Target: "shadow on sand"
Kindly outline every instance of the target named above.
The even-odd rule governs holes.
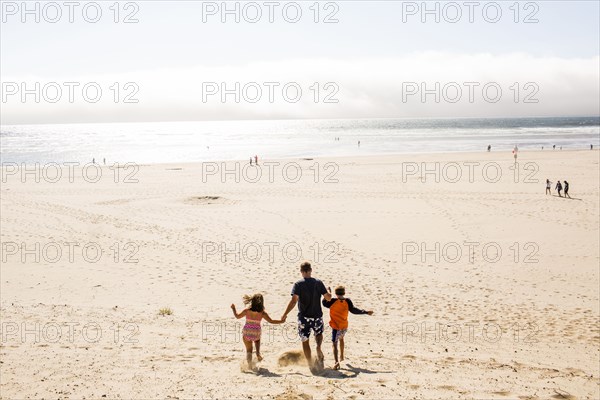
[[[324,377],[335,379],[343,379],[354,378],[361,374],[381,374],[392,373],[395,371],[379,371],[367,369],[365,368],[355,367],[348,363],[345,367],[342,367],[338,370],[331,369],[329,368],[325,369],[317,375]]]
[[[557,196],[559,195],[552,194],[552,197],[556,197],[564,199],[575,200],[583,201],[582,200],[581,198],[576,198],[561,196]]]
[[[272,372],[265,368],[261,367],[256,371],[256,375],[266,377],[272,378],[281,377],[282,375]]]

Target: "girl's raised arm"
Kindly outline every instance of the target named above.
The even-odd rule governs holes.
[[[238,319],[239,319],[245,316],[247,311],[247,309],[245,309],[240,313],[238,314],[236,311],[236,309],[235,304],[231,304],[231,308],[235,317]]]

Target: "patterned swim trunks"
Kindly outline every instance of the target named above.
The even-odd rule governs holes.
[[[323,334],[324,328],[323,319],[320,317],[316,318],[300,317],[298,319],[298,334],[302,342],[309,340],[311,329],[316,336]]]
[[[340,330],[332,329],[332,341],[333,343],[337,343],[340,339],[344,337],[347,331],[347,329]]]

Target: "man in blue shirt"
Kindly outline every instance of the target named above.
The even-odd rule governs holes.
[[[312,269],[310,262],[305,262],[301,264],[300,271],[303,278],[294,284],[291,293],[292,297],[282,318],[284,321],[289,313],[298,303],[298,334],[302,342],[303,350],[309,366],[313,366],[310,344],[309,342],[310,332],[314,332],[317,346],[316,348],[318,361],[322,362],[324,358],[321,348],[324,326],[322,317],[323,315],[321,307],[321,295],[325,300],[330,301],[332,296],[327,290],[322,282],[318,279],[311,277]]]

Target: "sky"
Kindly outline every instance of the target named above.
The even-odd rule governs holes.
[[[0,123],[11,124],[196,120],[311,118],[501,117],[528,116],[598,115],[600,111],[600,10],[598,1],[495,2],[309,1],[206,2],[192,1],[74,2],[72,9],[63,2],[0,1],[0,78],[1,82]]]

